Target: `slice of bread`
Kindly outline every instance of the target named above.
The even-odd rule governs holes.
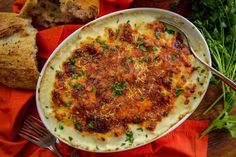
[[[37,50],[36,43],[36,36],[37,30],[32,27],[30,19],[25,19],[18,16],[18,14],[12,13],[0,13],[0,19],[1,23],[0,30],[0,82],[8,86],[9,87],[16,88],[31,89],[35,89],[37,81],[39,74],[37,67],[36,54]]]
[[[67,13],[71,14],[75,17],[79,19],[83,22],[87,22],[93,19],[98,15],[99,1],[97,0],[60,0],[60,4],[61,10],[63,13]]]
[[[32,17],[33,23],[36,25],[46,27],[52,27],[58,25],[70,23],[82,23],[87,22],[93,19],[98,15],[99,1],[100,0],[46,0],[27,0],[24,7],[22,9],[20,13],[21,16],[28,16]]]

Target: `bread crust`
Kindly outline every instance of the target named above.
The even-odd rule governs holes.
[[[0,19],[6,19],[1,23],[0,32],[0,73],[0,82],[8,86],[13,88],[34,89],[36,88],[36,85],[39,74],[37,67],[36,54],[37,50],[36,43],[36,36],[37,30],[31,26],[31,19],[21,18],[18,14],[10,13],[0,13]]]
[[[93,19],[98,15],[99,5],[99,0],[91,0],[93,1],[85,0],[36,0],[30,1],[32,0],[27,0],[24,7],[23,8],[20,13],[21,16],[28,16],[32,17],[33,21],[34,24],[40,26],[49,27],[53,27],[57,25],[69,23],[82,23],[87,22]]]

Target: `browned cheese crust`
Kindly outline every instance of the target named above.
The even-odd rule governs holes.
[[[159,21],[155,21],[145,24],[145,28],[153,35],[146,35],[138,32],[135,26],[132,28],[128,20],[127,23],[120,24],[118,29],[106,28],[104,36],[99,36],[95,38],[88,38],[82,42],[79,49],[76,49],[63,65],[62,70],[56,72],[56,79],[52,93],[52,106],[58,121],[63,121],[69,125],[74,125],[77,130],[88,133],[100,133],[104,134],[108,133],[117,136],[121,135],[128,130],[128,124],[137,124],[151,131],[155,130],[156,124],[169,114],[173,108],[176,99],[179,95],[183,95],[187,98],[194,92],[196,85],[192,84],[185,88],[184,85],[195,69],[190,65],[192,56],[178,33],[168,28]],[[66,116],[65,112],[70,112],[70,119]],[[170,36],[169,41],[164,36]]]

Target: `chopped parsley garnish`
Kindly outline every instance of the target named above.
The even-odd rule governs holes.
[[[69,62],[71,66],[74,66],[75,64],[75,59],[73,58],[71,58]]]
[[[58,131],[57,130],[57,128],[54,128],[54,132]]]
[[[120,30],[118,27],[115,32],[115,37],[117,38],[119,34]]]
[[[142,51],[147,52],[149,50],[143,45],[139,45],[139,49]]]
[[[174,61],[177,59],[177,55],[176,54],[172,54],[171,56],[171,60]]]
[[[49,108],[49,106],[45,106],[45,108]]]
[[[201,73],[204,73],[206,71],[203,69],[202,68]]]
[[[137,130],[141,131],[142,132],[143,132],[143,128],[137,128]]]
[[[128,21],[125,23],[129,24],[130,22],[130,20],[126,20]]]
[[[129,141],[127,142],[132,143],[133,143],[134,140],[133,133],[132,131],[128,131],[127,133],[126,131],[126,138],[125,142]]]
[[[128,59],[128,62],[133,62],[135,60],[131,57],[128,57],[127,61]]]
[[[157,38],[155,39],[160,39],[160,34],[159,33],[156,33],[153,35]]]
[[[123,85],[126,89],[129,85],[126,81]]]
[[[81,131],[82,130],[81,125],[75,120],[77,119],[73,119],[73,124],[74,124],[76,129],[79,131]]]
[[[73,79],[76,79],[77,80],[79,76],[78,74],[73,74],[72,78],[73,76]]]
[[[118,49],[121,47],[119,45],[115,45],[115,48]]]
[[[123,93],[123,88],[127,88],[129,84],[128,83],[124,81],[119,81],[121,82],[117,82],[113,84],[108,85],[113,88],[113,93],[112,91],[113,95],[122,95]]]
[[[115,85],[115,86],[113,90],[113,94],[116,95],[122,95],[123,94],[123,90],[119,84]]]
[[[54,70],[54,67],[52,66],[49,67],[53,70]]]
[[[154,45],[152,48],[153,51],[157,51],[161,49],[160,48]]]
[[[64,106],[66,107],[70,107],[72,104],[72,102],[64,102]]]
[[[139,62],[148,62],[149,60],[149,58],[147,57],[143,57],[139,59]]]
[[[140,98],[143,102],[145,98],[144,96],[140,96]]]
[[[105,41],[98,39],[96,39],[96,42],[100,44],[100,46],[101,44],[104,49],[109,49],[109,45],[105,43]]]
[[[75,85],[74,88],[78,89],[76,90],[81,90],[83,87],[83,85],[79,84]]]
[[[169,34],[175,34],[175,31],[171,29],[165,28],[165,30],[163,30]]]
[[[99,148],[100,147],[96,146],[96,149],[99,150]]]
[[[74,139],[70,136],[68,137],[71,142],[72,140]]]
[[[81,77],[85,75],[85,73],[82,69],[78,74],[79,77]]]
[[[148,135],[146,133],[145,137],[148,138]]]
[[[64,126],[60,124],[59,125],[59,129],[62,130],[64,129]]]
[[[120,147],[121,146],[123,146],[127,144],[125,143],[121,143]]]
[[[119,23],[119,19],[117,19],[116,23]]]
[[[96,91],[95,87],[92,87],[90,90],[90,92],[95,92]]]
[[[91,120],[88,124],[88,128],[93,129],[94,127],[94,122],[92,121]]]
[[[142,39],[138,39],[137,42],[138,48],[142,51],[147,52],[148,51],[147,47],[144,46],[144,41]]]
[[[177,88],[175,92],[176,94],[176,96],[178,96],[182,94],[183,90],[182,88]]]

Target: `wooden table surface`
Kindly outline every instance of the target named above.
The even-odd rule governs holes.
[[[232,138],[229,133],[225,130],[218,130],[213,132],[209,133],[208,148],[208,157],[236,157],[236,139]],[[207,107],[209,105],[220,95],[221,91],[221,89],[217,86],[213,85],[209,85],[209,87],[205,96],[203,100],[199,106],[190,117],[189,119],[202,120],[212,120],[222,108],[222,104],[219,104],[212,110],[207,115],[203,115],[203,113]],[[160,8],[169,9],[169,3],[167,2],[173,2],[174,0],[165,1],[161,0],[149,0],[151,1],[143,0],[134,0],[130,7],[155,7]],[[190,1],[185,0],[179,7],[179,10],[175,11],[183,15],[185,15],[188,13],[188,9],[182,9],[191,7],[190,5]],[[11,9],[11,5],[13,0],[8,0],[8,4],[3,6],[0,5],[0,11],[10,11]]]

